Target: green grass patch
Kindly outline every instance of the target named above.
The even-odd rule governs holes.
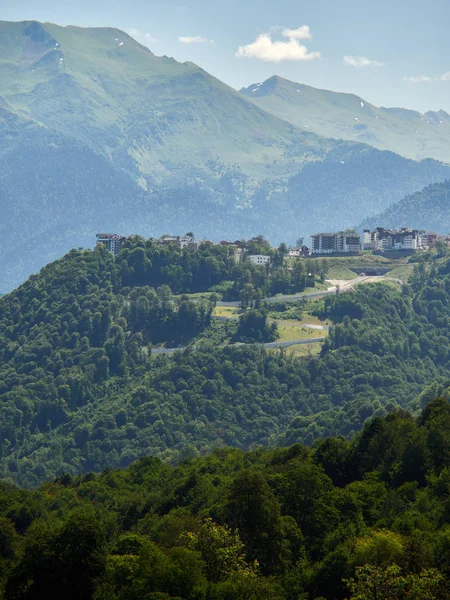
[[[404,264],[397,267],[388,273],[388,277],[391,277],[401,279],[407,281],[412,274],[413,274],[414,266],[413,264]]]
[[[323,330],[315,330],[304,327],[300,325],[289,325],[282,323],[278,322],[278,334],[277,341],[281,342],[315,338],[327,336],[327,331]]]
[[[216,306],[213,312],[213,316],[217,317],[236,318],[237,318],[238,314],[239,314],[240,310],[239,308],[224,306]]]

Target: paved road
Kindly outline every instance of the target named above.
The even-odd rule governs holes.
[[[334,286],[326,290],[308,293],[304,294],[284,295],[269,297],[262,299],[261,302],[267,303],[271,303],[287,301],[294,301],[304,299],[311,299],[320,298],[330,294],[336,293],[336,287]],[[347,291],[360,284],[370,281],[377,281],[381,279],[376,276],[371,277],[358,277],[343,284],[339,287],[341,292]],[[219,301],[216,306],[233,307],[240,307],[240,301]]]
[[[322,342],[327,338],[325,337],[321,337],[317,338],[312,338],[306,339],[292,340],[280,342],[274,341],[276,342],[265,343],[261,345],[267,348],[284,348],[289,347],[295,345],[301,345],[313,343]],[[177,351],[183,351],[189,348],[196,349],[198,346],[187,346],[189,347],[169,348],[152,348],[151,353],[154,354],[171,354]],[[228,347],[235,347],[247,345],[257,345],[255,344],[250,344],[236,343],[236,344],[224,346],[220,346],[223,348]]]
[[[271,303],[287,301],[294,301],[302,299],[310,299],[319,298],[327,295],[331,293],[335,293],[337,289],[333,288],[332,291],[324,291],[305,294],[287,295],[271,297],[265,298],[260,301],[263,303]],[[233,307],[240,307],[240,301],[218,301],[216,306]]]
[[[301,327],[315,330],[328,331],[330,326],[326,325],[308,324],[300,321],[296,324],[286,323],[285,321],[281,320],[277,320],[276,322],[281,325],[283,325],[289,327]]]

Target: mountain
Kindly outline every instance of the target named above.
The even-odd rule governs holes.
[[[375,216],[365,220],[360,224],[360,229],[373,229],[377,226],[391,228],[409,227],[428,230],[447,235],[450,231],[450,180],[446,181],[428,186],[422,190],[406,197]]]
[[[277,76],[273,76],[264,82],[251,85],[240,90],[243,95],[268,112],[306,131],[311,131],[324,137],[363,142],[381,150],[390,150],[403,156],[417,160],[432,158],[450,163],[450,148],[448,141],[450,134],[450,115],[442,110],[436,112],[430,111],[423,114],[417,111],[400,108],[380,108],[353,94],[339,93],[315,88],[287,80]]]
[[[398,407],[414,410],[441,393],[440,388],[450,377],[450,306],[445,292],[450,282],[448,258],[431,259],[433,268],[418,271],[403,291],[385,283],[362,286],[349,293],[328,295],[323,303],[308,308],[334,324],[319,356],[301,359],[254,344],[221,347],[220,328],[233,328],[233,322],[211,321],[212,299],[182,295],[194,288],[196,292],[208,290],[211,283],[231,286],[238,296],[248,292],[249,280],[261,292],[261,270],[230,262],[226,247],[206,245],[197,251],[164,248],[138,237],[128,241],[116,259],[105,247],[82,251],[75,250],[44,268],[16,290],[0,299],[0,477],[29,488],[63,473],[77,474],[124,466],[147,454],[173,462],[226,445],[246,449],[253,446],[289,445],[298,442],[309,444],[326,435],[354,436],[368,419]],[[172,345],[192,343],[187,349],[167,356],[154,351],[152,346],[165,342]],[[302,302],[294,307],[302,311]]]
[[[264,234],[276,242],[282,239],[293,243],[299,235],[308,235],[318,229],[343,228],[357,223],[425,185],[450,178],[450,167],[428,159],[419,163],[354,142],[335,141],[298,128],[263,111],[252,102],[190,62],[181,64],[168,57],[159,57],[117,29],[66,27],[32,21],[16,23],[0,22],[0,134],[4,143],[0,146],[0,232],[3,248],[0,264],[0,291],[7,291],[73,247],[92,247],[96,231],[151,235],[192,230],[199,235],[217,239]]]

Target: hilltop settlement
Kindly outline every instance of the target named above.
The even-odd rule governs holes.
[[[327,233],[318,233],[311,236],[311,247],[304,245],[301,238],[296,247],[286,248],[286,256],[293,258],[316,256],[341,256],[360,255],[363,251],[392,257],[409,255],[435,247],[438,242],[450,245],[450,237],[440,236],[434,232],[427,232],[423,230],[407,228],[393,229],[386,229],[378,226],[374,231],[364,230],[362,237],[355,231],[351,230]],[[186,248],[197,251],[201,244],[219,245],[227,247],[233,260],[240,261],[246,248],[246,240],[226,241],[215,242],[208,240],[198,240],[191,232],[182,236],[178,235],[164,235],[153,241],[162,247],[174,246],[181,249]],[[104,244],[116,257],[119,253],[127,237],[112,233],[97,233],[96,238],[96,243]],[[270,263],[270,255],[253,255],[247,253],[246,258],[255,265],[264,265]]]

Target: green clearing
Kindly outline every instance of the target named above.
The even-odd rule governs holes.
[[[322,343],[316,342],[315,343],[305,344],[293,346],[289,347],[286,351],[288,355],[297,358],[316,356],[320,354],[322,347]]]
[[[328,334],[326,330],[315,330],[304,327],[301,325],[287,325],[283,322],[277,322],[278,328],[278,334],[277,341],[283,342],[286,341],[292,341],[302,339],[308,339],[322,337],[326,338]]]
[[[397,278],[405,280],[408,280],[411,275],[413,274],[414,266],[413,264],[403,264],[398,266],[388,273],[389,277]]]
[[[325,301],[321,298],[317,299],[314,299],[307,302],[303,311],[302,318],[302,322],[306,324],[323,325],[332,325],[331,320],[327,319],[322,320],[314,314],[317,308],[323,307]]]
[[[234,307],[222,306],[216,306],[213,312],[213,316],[218,317],[235,318],[239,315],[240,309]]]
[[[329,279],[335,279],[350,280],[355,279],[359,276],[349,269],[354,268],[372,268],[376,267],[397,269],[401,267],[408,266],[408,258],[392,259],[366,253],[360,256],[338,257],[331,257],[327,259],[329,266],[327,277]],[[318,258],[312,260],[322,260]]]

